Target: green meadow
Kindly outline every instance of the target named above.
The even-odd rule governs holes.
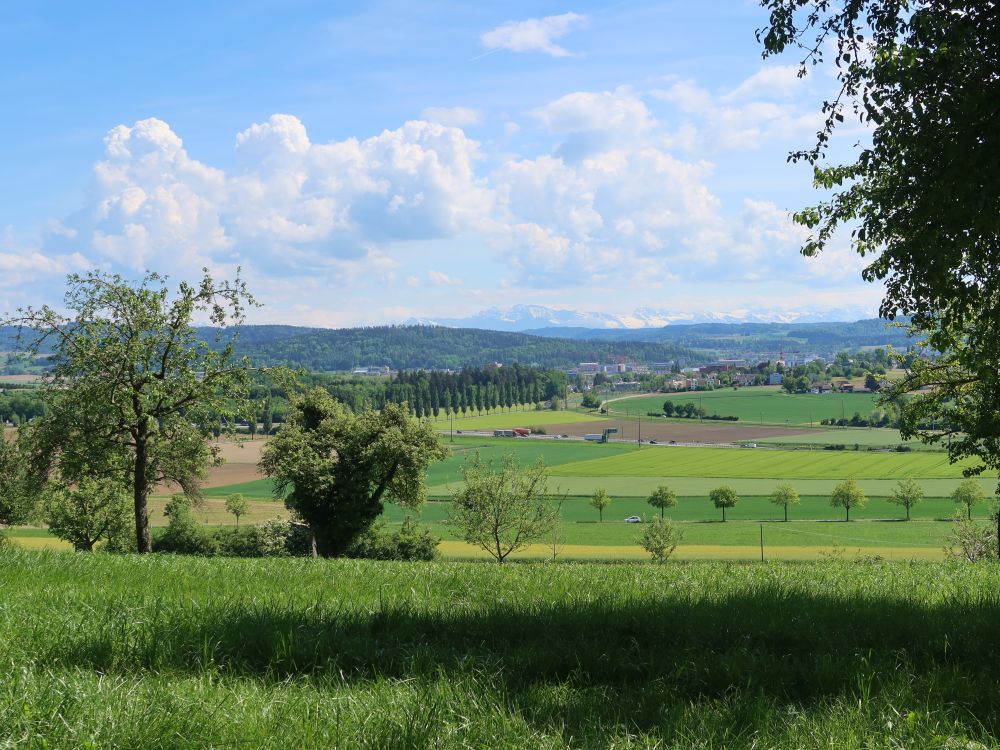
[[[993,685],[999,682],[997,565],[891,562],[612,564],[383,563],[345,560],[241,560],[66,554],[0,551],[0,664],[0,744],[7,747],[86,748],[499,748],[956,748],[997,747],[1000,728]]]
[[[432,421],[436,430],[448,430],[453,426],[455,430],[463,430],[478,431],[500,429],[508,429],[516,427],[543,427],[555,424],[571,424],[604,421],[601,416],[574,411],[528,410],[506,412],[498,411],[491,414],[448,417],[440,416]]]
[[[950,464],[947,455],[941,452],[915,452],[907,453],[856,451],[793,450],[734,448],[707,448],[672,446],[652,446],[639,450],[553,466],[553,476],[650,476],[799,479],[841,479],[851,477],[862,479],[936,478],[961,477],[964,464]]]
[[[888,447],[893,448],[900,445],[906,445],[913,450],[933,450],[933,447],[925,446],[917,441],[903,441],[898,430],[886,428],[846,428],[813,429],[806,433],[788,436],[756,438],[755,443],[767,445],[801,445],[805,446],[842,445],[851,448],[856,445],[863,447]]]
[[[731,416],[739,417],[739,423],[804,425],[815,424],[826,418],[850,418],[856,412],[865,417],[874,410],[876,396],[867,393],[847,394],[836,393],[816,394],[787,394],[779,386],[762,386],[739,389],[725,388],[710,391],[686,392],[629,398],[612,401],[608,405],[611,414],[645,415],[650,412],[660,413],[667,398],[678,406],[691,402],[705,409],[708,415]]]

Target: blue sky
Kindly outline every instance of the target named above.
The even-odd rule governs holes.
[[[818,261],[796,254],[803,231],[789,223],[788,212],[815,200],[807,167],[785,164],[787,150],[812,143],[819,104],[835,82],[823,71],[799,81],[794,58],[763,61],[753,33],[767,18],[752,0],[703,2],[545,3],[357,2],[123,3],[48,3],[7,7],[0,18],[0,97],[8,105],[0,126],[0,313],[25,303],[58,302],[66,272],[99,267],[133,276],[148,268],[179,278],[196,276],[203,265],[224,276],[240,265],[264,306],[255,320],[336,326],[464,316],[488,307],[528,303],[628,316],[641,307],[667,313],[820,309],[842,319],[875,313],[880,290],[860,282],[860,264],[844,239]]]

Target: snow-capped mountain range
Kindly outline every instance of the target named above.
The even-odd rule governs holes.
[[[872,310],[859,307],[854,308],[846,307],[815,309],[737,309],[724,312],[708,312],[690,313],[644,307],[623,315],[552,308],[538,305],[518,304],[506,309],[494,307],[464,318],[407,319],[404,323],[510,331],[528,331],[552,327],[610,329],[627,329],[658,328],[671,325],[706,323],[785,323],[848,322],[876,316]]]

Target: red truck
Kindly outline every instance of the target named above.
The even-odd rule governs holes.
[[[531,435],[530,429],[526,428],[513,428],[512,431],[515,436],[523,437]]]

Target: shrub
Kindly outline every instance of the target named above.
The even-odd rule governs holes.
[[[307,525],[301,522],[277,517],[267,521],[259,526],[255,527],[259,536],[261,556],[268,557],[295,556],[310,556],[312,552],[312,536]]]
[[[384,527],[380,524],[361,535],[347,552],[347,557],[380,560],[419,561],[431,561],[437,557],[440,540],[432,536],[428,529],[420,529],[417,523],[407,517],[398,531],[390,534],[384,532]]]
[[[531,434],[542,435],[546,435],[547,433],[544,427],[530,427],[529,430]]]
[[[639,540],[642,547],[649,552],[654,563],[665,563],[677,546],[683,535],[679,527],[668,519],[654,519],[652,523],[647,526]]]
[[[154,540],[154,551],[169,553],[199,555],[212,555],[216,551],[213,537],[196,520],[191,512],[191,504],[189,499],[181,494],[173,497],[166,506],[164,514],[169,520],[166,530]]]
[[[240,529],[218,529],[214,535],[214,546],[216,554],[229,557],[253,558],[266,556],[262,536],[258,527],[251,526]]]
[[[949,556],[964,559],[970,562],[994,559],[998,558],[998,542],[995,529],[972,521],[960,511],[956,511],[953,518],[954,523],[946,539],[945,553]]]

